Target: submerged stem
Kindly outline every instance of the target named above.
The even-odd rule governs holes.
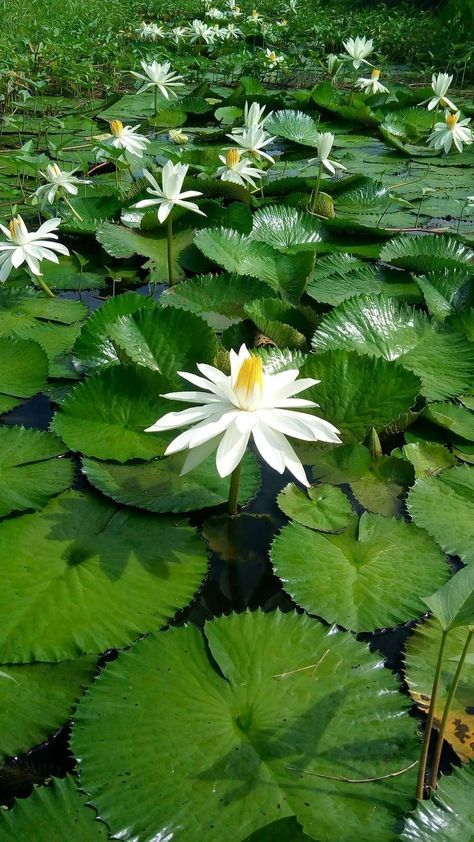
[[[437,698],[444,650],[448,632],[443,629],[438,655],[434,679],[432,687],[430,704],[427,718],[425,726],[424,736],[420,756],[420,761],[417,784],[416,796],[418,800],[423,800],[424,794],[424,785],[429,744],[432,729]]]
[[[242,465],[242,460],[233,471],[231,477],[228,502],[228,511],[231,516],[237,514],[238,498]]]
[[[313,192],[311,204],[311,210],[313,213],[316,211],[317,203],[318,196],[319,196],[321,180],[322,176],[323,166],[322,162],[320,160],[318,174],[314,191]]]
[[[172,219],[170,214],[167,221],[167,252],[168,274],[168,282],[170,287],[174,285],[173,266],[173,238]]]
[[[474,629],[470,629],[467,636],[458,664],[454,677],[449,690],[445,705],[442,719],[438,734],[432,768],[430,783],[430,787],[436,789],[441,754],[450,711],[455,694],[458,686],[461,673],[466,657],[468,653],[474,632]]]

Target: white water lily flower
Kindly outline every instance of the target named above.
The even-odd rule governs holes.
[[[278,55],[273,51],[272,51],[267,48],[265,52],[265,58],[267,62],[271,67],[275,67],[279,64],[283,63],[286,58],[282,55]]]
[[[333,134],[329,132],[324,133],[318,133],[316,143],[316,147],[318,154],[316,158],[309,159],[308,164],[319,163],[330,173],[334,175],[337,170],[346,171],[346,167],[336,161],[328,159],[335,139]]]
[[[244,125],[241,127],[232,128],[232,134],[235,135],[242,134],[246,129],[263,130],[265,123],[269,118],[273,112],[270,112],[268,115],[264,116],[265,110],[265,106],[260,106],[259,102],[254,102],[250,105],[246,100],[244,107]]]
[[[167,219],[174,206],[177,205],[204,216],[206,216],[194,202],[188,200],[202,195],[202,193],[194,190],[181,192],[182,186],[189,167],[180,163],[174,164],[169,159],[162,170],[162,186],[160,187],[152,174],[145,169],[143,173],[152,188],[147,188],[147,192],[156,198],[142,200],[133,205],[134,209],[158,205],[158,218],[161,224]]]
[[[224,13],[216,7],[213,7],[208,9],[205,13],[207,17],[217,20],[222,19],[225,17]]]
[[[146,40],[153,40],[162,39],[166,37],[166,33],[163,27],[158,26],[156,23],[147,23],[143,21],[137,31],[140,37]]]
[[[173,143],[181,145],[189,143],[189,136],[180,129],[170,129],[168,133],[170,139]]]
[[[112,148],[121,150],[126,157],[128,152],[128,154],[141,158],[143,157],[143,153],[150,142],[148,138],[138,133],[139,127],[124,126],[120,120],[112,120],[110,124],[111,134],[101,138],[101,143]],[[106,158],[107,154],[105,150],[100,148],[94,148],[98,161]]]
[[[183,86],[182,76],[171,70],[170,62],[166,62],[159,64],[156,60],[149,64],[141,60],[141,65],[144,72],[141,74],[135,71],[130,71],[131,75],[143,81],[137,93],[141,93],[150,88],[156,87],[167,100],[177,95],[174,89]]]
[[[68,172],[62,171],[56,163],[47,164],[46,172],[39,171],[39,174],[44,178],[47,183],[38,187],[33,195],[42,202],[53,204],[58,193],[65,192],[76,197],[78,193],[78,189],[77,185],[86,184],[91,184],[91,180],[82,180],[74,176],[78,168]]]
[[[453,80],[453,76],[445,73],[432,74],[432,88],[435,96],[429,100],[424,100],[420,105],[428,103],[427,107],[429,111],[439,107],[448,108],[453,111],[457,111],[457,106],[449,99],[445,96]]]
[[[254,178],[261,179],[264,174],[264,170],[256,167],[254,163],[248,159],[241,156],[239,149],[229,149],[225,155],[219,155],[220,160],[224,166],[218,168],[217,173],[221,180],[236,183],[246,187],[249,183],[255,190],[257,187]]]
[[[453,143],[459,152],[462,152],[463,144],[470,145],[474,140],[474,135],[472,131],[468,126],[470,122],[469,118],[459,121],[460,113],[459,111],[453,114],[446,111],[445,122],[436,123],[434,130],[428,139],[429,146],[437,150],[443,148],[446,154],[449,152]]]
[[[177,44],[183,43],[188,33],[187,28],[182,26],[176,26],[171,29],[170,33],[170,37],[172,41]]]
[[[241,30],[234,24],[231,21],[226,27],[221,29],[221,36],[224,40],[228,40],[233,39],[238,40],[243,34]]]
[[[62,220],[56,218],[48,220],[41,225],[37,231],[29,232],[21,216],[18,215],[10,221],[8,228],[0,224],[0,229],[7,238],[7,242],[0,242],[0,282],[5,282],[9,276],[13,268],[17,268],[26,261],[31,272],[36,276],[41,276],[40,264],[43,259],[58,263],[58,258],[56,252],[63,255],[69,255],[68,249],[62,244],[55,242],[58,238],[54,232],[59,226]]]
[[[263,149],[275,140],[275,136],[269,137],[267,133],[259,126],[252,126],[252,127],[244,129],[240,135],[228,134],[226,136],[243,148],[245,151],[253,153],[258,157],[264,157],[273,164],[275,163],[274,159]]]
[[[348,55],[352,60],[353,69],[358,69],[363,64],[370,64],[366,60],[367,56],[373,51],[373,40],[357,36],[355,39],[351,38],[344,42],[343,45]]]
[[[257,23],[262,22],[263,18],[258,12],[256,9],[253,9],[251,15],[247,17],[247,21],[253,23]]]
[[[261,359],[250,354],[243,344],[238,354],[230,352],[231,375],[227,376],[215,367],[205,364],[197,364],[202,377],[188,372],[179,372],[181,377],[204,391],[189,391],[165,394],[161,397],[198,405],[183,411],[168,413],[146,430],[150,432],[169,430],[189,425],[195,425],[174,439],[165,451],[166,455],[189,450],[181,472],[185,475],[216,450],[216,468],[221,477],[229,476],[242,461],[251,435],[262,458],[281,475],[286,468],[305,486],[309,486],[303,466],[286,437],[289,436],[303,441],[340,443],[339,432],[332,424],[311,414],[293,410],[318,406],[313,401],[296,398],[297,394],[320,382],[311,378],[298,379],[299,369],[286,370],[273,375],[264,373]]]
[[[188,33],[191,43],[194,43],[198,41],[202,41],[207,44],[212,44],[215,40],[216,34],[214,29],[199,19],[194,19],[188,29]]]
[[[356,85],[359,89],[364,91],[366,94],[389,93],[388,89],[378,81],[380,76],[381,70],[374,68],[371,73],[371,77],[368,79],[362,77],[357,80]]]
[[[327,58],[326,63],[328,73],[332,78],[336,75],[338,71],[341,66],[341,60],[338,56],[334,54],[330,54]]]

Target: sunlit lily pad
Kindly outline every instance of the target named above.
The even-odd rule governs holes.
[[[352,505],[342,490],[332,485],[326,484],[314,486],[308,489],[308,495],[304,493],[293,484],[288,484],[277,497],[277,504],[283,512],[294,521],[304,526],[325,532],[337,532],[347,527],[353,515]]]
[[[323,842],[332,842],[340,834],[341,822],[338,806],[343,798],[345,838],[381,842],[393,839],[396,816],[413,805],[413,771],[372,783],[368,800],[367,785],[315,778],[296,770],[362,779],[405,769],[415,761],[418,752],[413,719],[409,718],[407,700],[399,693],[397,683],[377,657],[350,636],[298,615],[256,612],[224,617],[205,624],[205,637],[193,625],[149,636],[109,665],[83,701],[76,718],[71,748],[79,759],[81,783],[113,834],[124,839],[157,838],[171,833],[176,842],[192,840],[196,834],[210,842],[230,838],[238,842],[269,823],[295,814],[307,835]],[[147,737],[136,751],[142,721],[149,723]],[[135,787],[122,785],[129,772]]]

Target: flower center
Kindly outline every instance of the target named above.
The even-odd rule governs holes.
[[[238,374],[234,388],[234,392],[242,409],[253,409],[256,400],[257,401],[261,398],[263,390],[263,367],[261,359],[255,356],[251,356],[243,361]]]
[[[117,137],[121,137],[121,136],[123,132],[123,123],[119,120],[112,120],[110,124],[111,131],[114,136]]]
[[[12,218],[8,225],[9,229],[12,240],[17,243],[21,245],[24,239],[23,232],[24,224],[22,218],[19,214],[17,217]]]
[[[241,158],[240,153],[238,149],[229,149],[226,154],[226,163],[229,168],[233,168],[237,166]]]
[[[381,72],[380,69],[374,68],[371,73],[371,78],[375,80],[378,80]]]
[[[446,123],[449,130],[453,130],[458,122],[459,116],[458,114],[449,114],[446,118]]]
[[[268,58],[271,62],[275,62],[277,59],[276,53],[273,51],[271,51],[268,56]]]

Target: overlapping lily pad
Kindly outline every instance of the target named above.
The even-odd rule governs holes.
[[[419,802],[415,813],[406,819],[404,830],[400,837],[403,842],[432,842],[433,838],[441,842],[472,842],[472,829],[474,821],[474,811],[472,799],[472,790],[474,782],[474,763],[464,768],[454,768],[452,774],[441,776],[437,789],[429,800]]]
[[[274,570],[294,600],[309,612],[358,632],[393,626],[421,615],[427,609],[421,597],[443,584],[449,578],[449,567],[435,543],[424,531],[402,521],[364,512],[359,520],[339,534],[322,534],[295,523],[285,526],[273,543],[271,553]]]
[[[0,602],[0,660],[4,662],[59,661],[129,643],[139,635],[164,624],[191,600],[207,570],[207,557],[205,546],[193,528],[175,517],[158,517],[117,506],[91,493],[67,492],[53,500],[39,513],[27,515],[0,523],[0,572],[2,583]]]
[[[343,824],[346,838],[380,842],[393,839],[396,816],[412,806],[413,771],[372,782],[368,800],[366,784],[311,777],[310,773],[361,779],[404,770],[417,758],[413,720],[407,716],[407,702],[399,692],[394,678],[366,648],[348,635],[329,630],[311,619],[295,615],[255,613],[222,617],[205,625],[208,649],[200,631],[191,626],[148,637],[109,666],[88,694],[76,717],[72,746],[80,762],[80,779],[100,817],[108,822],[113,835],[126,839],[153,838],[172,833],[174,839],[187,841],[198,835],[211,842],[229,837],[238,842],[274,820],[295,815],[306,834],[323,842],[332,842],[341,831],[340,802],[345,801]],[[137,753],[137,705],[141,721],[149,722],[150,730]],[[121,784],[131,776],[135,788]]]
[[[0,412],[5,412],[17,405],[23,399],[31,397],[41,390],[46,384],[48,373],[48,362],[46,354],[39,344],[31,340],[8,338],[0,338]]]

